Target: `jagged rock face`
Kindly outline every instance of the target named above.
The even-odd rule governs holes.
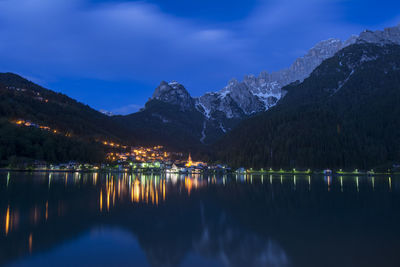
[[[308,52],[304,57],[296,59],[289,69],[278,72],[276,78],[282,86],[284,86],[297,80],[302,81],[309,76],[314,69],[322,63],[322,61],[333,56],[336,52],[343,48],[343,44],[341,40],[337,39],[328,39],[330,40],[321,41]]]
[[[373,31],[367,30],[361,33],[358,39],[357,40],[358,42],[363,41],[370,43],[383,44],[393,43],[396,44],[400,44],[400,24],[394,27],[386,28],[382,31]]]
[[[245,76],[242,82],[238,82],[236,79],[232,79],[225,88],[215,93],[208,93],[201,97],[197,101],[197,107],[209,118],[215,118],[215,114],[225,113],[226,118],[238,118],[255,113],[264,111],[275,105],[283,95],[281,88],[293,82],[298,80],[302,81],[310,75],[312,71],[326,59],[333,56],[336,52],[343,48],[344,44],[339,39],[330,39],[319,43],[313,48],[303,57],[296,60],[290,68],[273,73],[261,72],[258,77],[251,75]]]
[[[193,109],[195,104],[194,100],[187,91],[184,86],[174,81],[170,83],[163,81],[156,89],[152,97],[152,99],[160,100],[161,101],[180,106],[182,110],[189,110]]]
[[[239,83],[237,80],[233,79],[229,83],[224,89],[216,93],[208,93],[198,99],[197,100],[198,106],[202,107],[206,112],[205,113],[208,118],[215,118],[217,114],[223,113],[227,119],[242,117],[264,109],[264,102],[260,98],[255,95],[255,93],[259,93],[260,88],[256,87],[256,84],[252,84],[248,81]]]

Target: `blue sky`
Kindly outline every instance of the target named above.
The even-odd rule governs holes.
[[[324,0],[219,0],[150,0],[146,1],[78,0],[0,0],[0,71],[18,73],[48,88],[62,92],[97,109],[104,109],[126,114],[138,110],[152,94],[156,86],[163,80],[177,80],[183,84],[194,97],[206,92],[219,90],[233,77],[240,79],[246,74],[257,74],[263,70],[272,71],[287,67],[298,57],[303,55],[318,41],[332,37],[344,39],[365,29],[380,29],[400,23],[400,1]]]

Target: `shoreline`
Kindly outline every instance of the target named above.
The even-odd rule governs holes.
[[[189,172],[171,172],[164,170],[122,170],[109,170],[105,169],[99,170],[66,170],[44,169],[22,169],[0,168],[0,172],[19,172],[42,173],[128,173],[147,174],[145,173],[154,174],[167,174],[190,175],[218,174],[216,173],[224,174],[230,174],[247,176],[248,175],[298,175],[302,176],[307,175],[339,176],[366,176],[370,177],[375,176],[400,176],[400,172],[384,173],[380,173],[356,172],[334,172],[327,174],[320,171],[257,171],[242,172],[230,171],[217,171]]]

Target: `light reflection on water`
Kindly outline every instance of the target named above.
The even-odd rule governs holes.
[[[204,177],[200,175],[155,174],[49,173],[10,173],[0,173],[0,206],[1,216],[0,263],[14,263],[26,265],[52,265],[37,259],[51,257],[45,253],[70,241],[70,249],[66,254],[75,253],[72,248],[86,242],[96,248],[100,245],[84,235],[92,229],[103,229],[101,238],[115,241],[115,229],[131,237],[144,257],[139,265],[162,266],[200,266],[206,262],[209,266],[314,266],[377,266],[398,266],[399,258],[395,252],[400,248],[398,244],[400,216],[399,177],[389,177],[285,175],[232,175]],[[121,254],[126,248],[123,242],[114,242],[111,250],[114,254],[102,253],[104,263],[118,254],[121,265],[130,265],[132,259],[129,252]],[[69,264],[82,265],[90,259],[72,261],[68,259]],[[382,250],[381,254],[365,254],[365,250]],[[335,254],[342,253],[340,258],[330,258],[331,253]],[[312,257],[305,255],[315,250]]]

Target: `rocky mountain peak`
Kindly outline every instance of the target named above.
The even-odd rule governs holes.
[[[168,103],[180,106],[182,110],[194,109],[194,100],[187,91],[184,86],[175,81],[168,83],[163,80],[155,90],[153,94],[152,99],[159,100]]]
[[[209,118],[214,119],[224,114],[227,119],[238,118],[255,113],[265,111],[276,104],[283,94],[281,88],[297,80],[301,81],[308,77],[314,69],[326,59],[332,56],[344,46],[341,40],[332,38],[318,43],[303,57],[299,58],[287,69],[276,72],[270,74],[265,71],[261,72],[258,77],[252,74],[245,75],[242,82],[232,78],[223,89],[214,93],[208,93],[201,97],[197,101],[197,105],[204,114]]]

